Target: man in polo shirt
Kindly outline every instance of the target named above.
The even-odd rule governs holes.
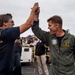
[[[13,54],[14,42],[20,35],[20,34],[24,32],[28,29],[31,27],[29,26],[32,26],[33,19],[36,11],[38,8],[38,3],[35,3],[34,6],[33,6],[29,17],[25,23],[17,27],[13,27],[14,23],[13,18],[12,20],[12,15],[10,14],[1,14],[0,17],[0,75],[12,75],[12,70],[11,66]]]

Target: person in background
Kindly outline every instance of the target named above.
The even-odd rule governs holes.
[[[13,56],[14,60],[13,58],[14,63],[13,72],[14,70],[14,75],[22,75],[21,66],[21,61],[20,63],[21,59],[22,46],[20,39],[20,37],[19,37],[15,40],[14,45],[14,58]]]
[[[42,66],[43,66],[45,74],[45,75],[49,75],[48,66],[47,68],[46,59],[45,51],[46,49],[44,43],[40,40],[39,40],[36,45],[35,55],[38,67],[38,69],[39,75],[43,75],[44,74],[43,71]]]
[[[34,22],[32,28],[33,33],[41,40],[44,42],[42,43],[47,43],[48,47],[49,45],[50,51],[50,56],[51,60],[50,58],[51,62],[50,71],[50,75],[75,75],[75,64],[74,66],[75,58],[75,36],[73,34],[69,33],[65,30],[62,28],[63,22],[62,18],[60,16],[56,15],[52,16],[47,20],[48,24],[48,30],[49,28],[50,32],[45,31],[40,28],[39,25],[39,17],[40,9],[41,8],[37,9],[34,19]]]
[[[12,27],[14,26],[14,22],[12,18],[12,15],[10,13],[6,14],[8,13],[4,14],[0,14],[0,75],[12,75],[13,73],[12,74],[13,69],[12,65],[11,67],[13,59],[14,47],[14,42],[20,35],[21,34],[30,28],[32,25],[35,13],[38,8],[38,3],[36,2],[33,6],[31,10],[29,18],[26,20],[28,21],[24,21],[26,22],[21,25],[16,27]]]
[[[33,39],[34,38],[30,37],[29,36],[27,44],[29,44],[33,43]]]

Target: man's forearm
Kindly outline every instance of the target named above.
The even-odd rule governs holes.
[[[25,23],[20,26],[20,33],[22,33],[27,30],[31,27],[34,20],[35,11],[38,9],[38,3],[35,3],[32,9],[29,17]]]

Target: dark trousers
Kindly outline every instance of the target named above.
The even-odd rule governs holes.
[[[14,67],[13,74],[16,75],[22,75],[21,71],[21,67],[20,58],[20,54],[19,53],[15,53],[15,56],[14,61],[15,59],[14,63]]]
[[[18,67],[15,67],[13,74],[14,75],[22,75],[21,70],[21,66],[16,66]]]

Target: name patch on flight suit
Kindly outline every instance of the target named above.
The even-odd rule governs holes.
[[[57,44],[57,41],[54,37],[52,40],[52,44],[55,45]]]
[[[68,47],[69,47],[69,42],[63,42],[61,45],[61,46]]]

